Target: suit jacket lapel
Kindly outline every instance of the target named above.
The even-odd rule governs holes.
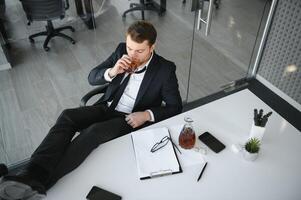
[[[155,76],[158,70],[159,66],[157,63],[158,63],[158,59],[156,54],[154,53],[153,57],[149,64],[145,73],[145,75],[141,83],[140,89],[139,89],[135,103],[134,108],[141,99],[144,94],[149,86],[151,82],[151,81]]]

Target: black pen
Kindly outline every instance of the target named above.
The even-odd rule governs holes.
[[[207,165],[207,162],[206,162],[203,168],[202,169],[202,170],[197,180],[198,181],[199,181]]]

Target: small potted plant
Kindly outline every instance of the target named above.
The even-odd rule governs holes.
[[[260,149],[260,140],[257,138],[251,138],[245,143],[244,148],[243,155],[245,159],[249,161],[253,161],[258,157],[258,153]]]

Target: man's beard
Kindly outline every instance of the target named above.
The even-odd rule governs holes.
[[[137,61],[138,66],[140,66],[146,63],[150,58],[152,54],[149,54],[146,59],[142,60],[144,61],[138,60]]]

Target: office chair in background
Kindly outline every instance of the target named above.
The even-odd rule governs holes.
[[[63,19],[65,16],[65,10],[69,9],[69,4],[68,0],[21,0],[22,5],[27,17],[29,26],[33,21],[47,21],[46,31],[40,32],[29,36],[30,43],[34,43],[34,38],[40,36],[47,36],[44,42],[43,47],[45,51],[49,51],[50,48],[47,46],[49,42],[52,38],[56,36],[64,38],[68,40],[73,44],[76,43],[74,39],[60,32],[63,30],[68,29],[73,32],[76,30],[71,26],[66,26],[58,28],[54,28],[52,20],[57,19]]]
[[[155,11],[156,12],[161,16],[166,10],[166,0],[160,0],[160,5],[158,5],[155,1],[151,0],[139,0],[140,3],[130,3],[130,9],[126,10],[123,14],[122,17],[125,18],[127,13],[135,11],[141,11],[142,19],[143,21],[144,19],[144,11],[149,10]]]

